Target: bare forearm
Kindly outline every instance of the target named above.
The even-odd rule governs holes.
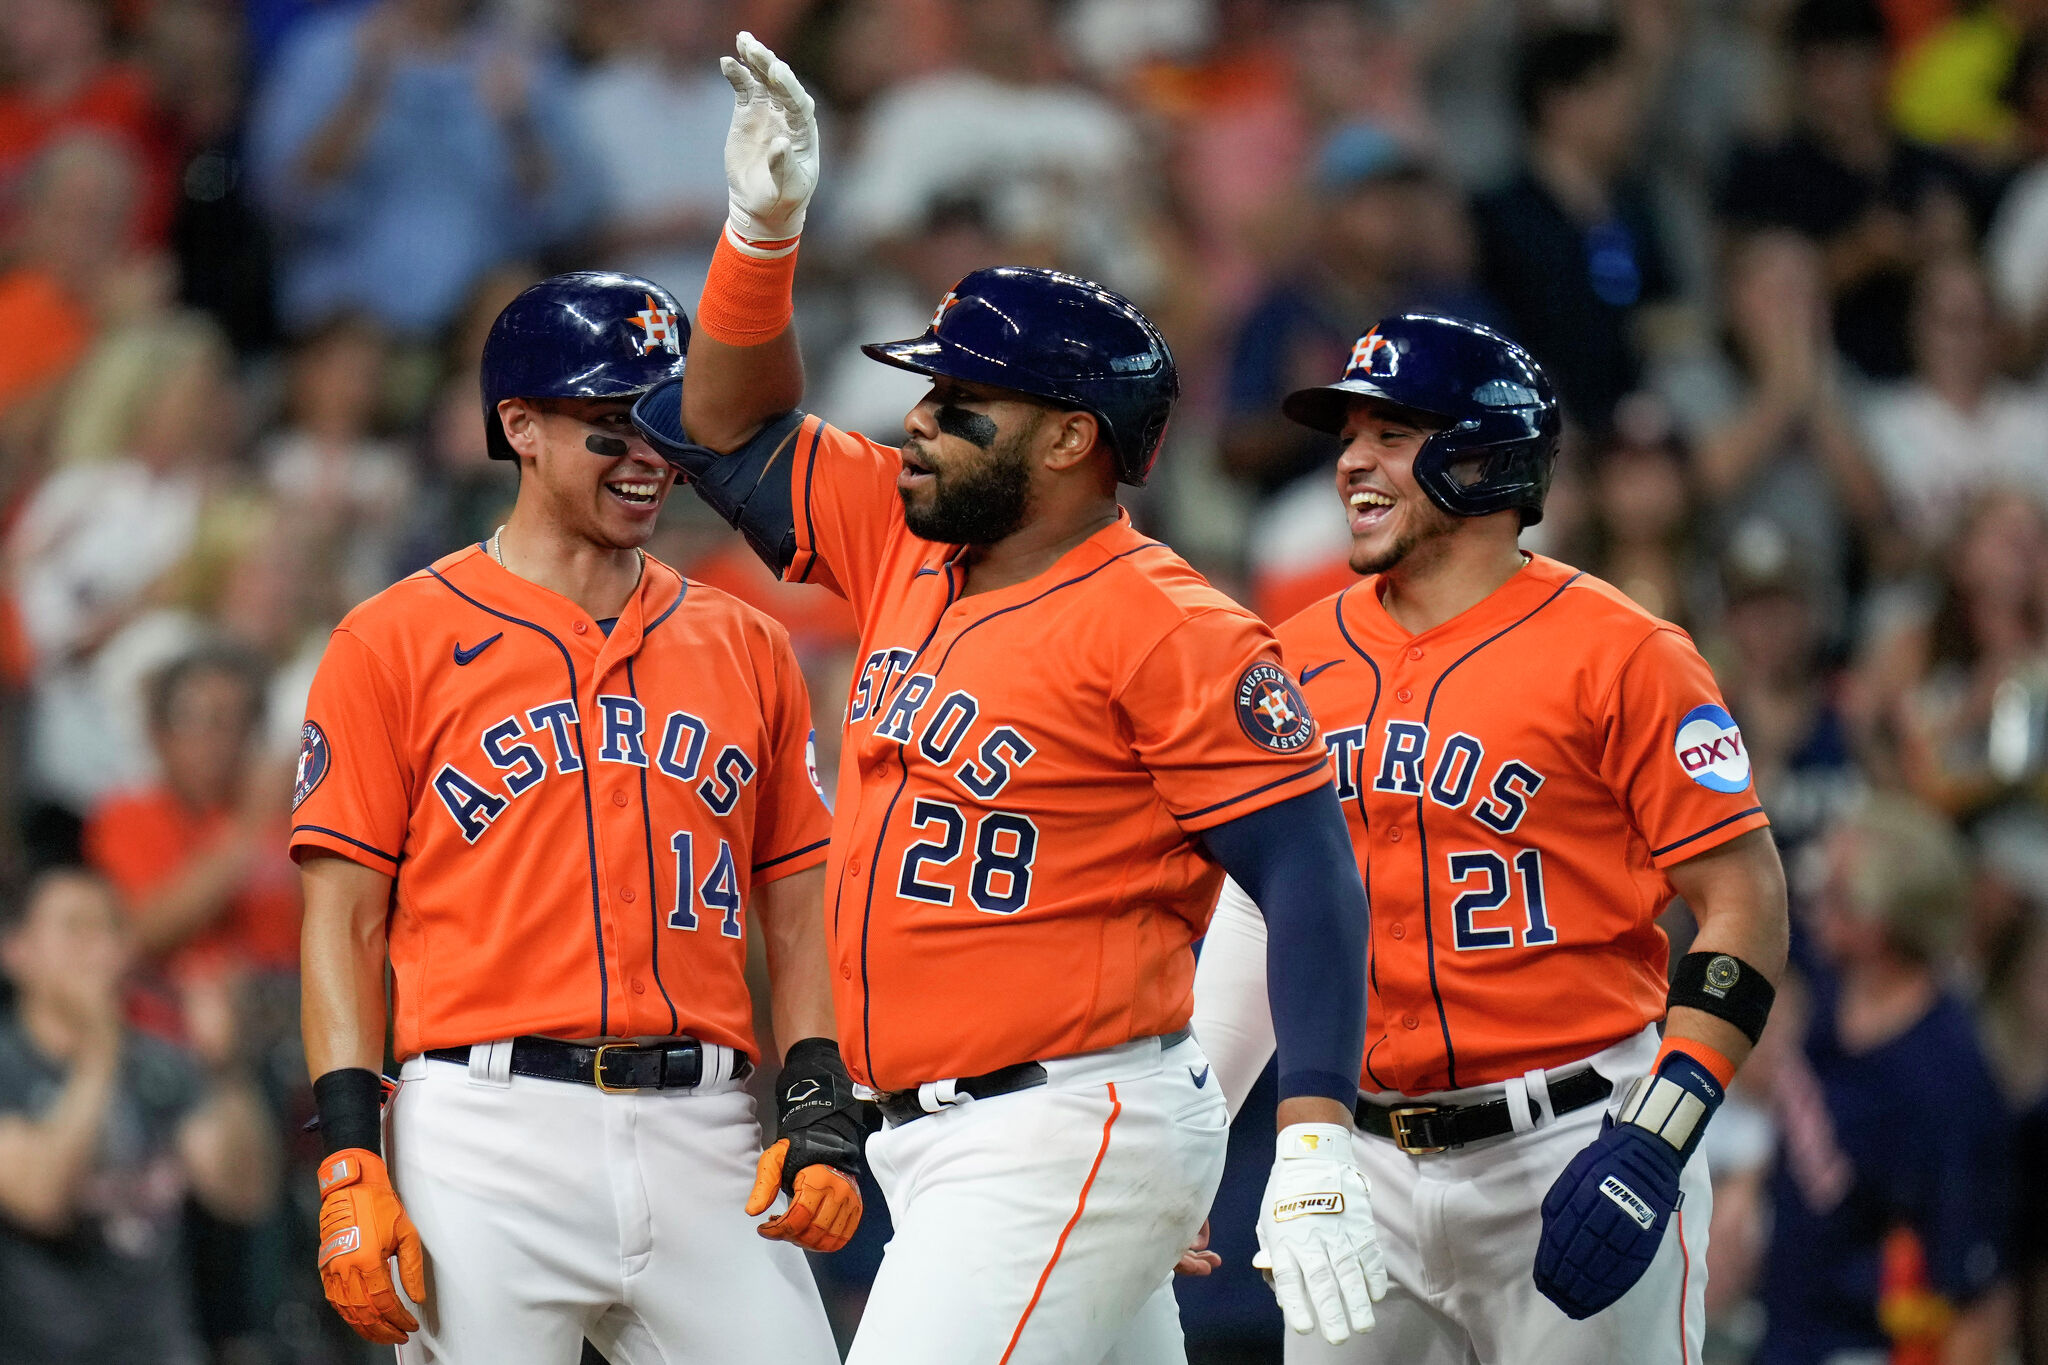
[[[385,72],[366,68],[358,77],[336,111],[309,140],[298,164],[299,179],[315,189],[350,172],[359,158],[369,134],[380,113],[386,82]]]
[[[245,1077],[219,1081],[209,1103],[189,1120],[183,1143],[188,1170],[196,1196],[214,1215],[236,1221],[253,1221],[269,1208],[275,1193],[278,1169],[278,1152],[262,1100]]]
[[[774,337],[758,345],[739,347],[718,341],[699,327],[691,337],[683,391],[683,426],[694,441],[722,454],[739,448],[770,420],[800,405],[804,390],[804,370],[793,324]]]
[[[771,985],[771,1020],[776,1039],[783,1048],[800,1039],[812,1037],[834,1038],[834,1020],[822,905],[823,868],[817,868],[785,877],[755,892],[757,922],[761,923]]]
[[[1690,952],[1732,955],[1775,983],[1784,973],[1789,941],[1786,888],[1782,869],[1769,829],[1758,829],[1672,869],[1672,880],[1692,910],[1699,927]],[[1680,1007],[1671,1009],[1666,1025],[1666,1038],[1692,1039],[1713,1048],[1738,1066],[1751,1051],[1751,1041],[1735,1024],[1699,1009]]]
[[[39,1120],[14,1126],[0,1147],[8,1159],[0,1164],[0,1204],[13,1220],[32,1230],[51,1234],[70,1225],[78,1192],[91,1170],[101,1131],[115,1088],[119,1055],[118,1042],[94,1046],[77,1059],[53,1107]]]
[[[131,927],[137,947],[145,954],[153,955],[171,951],[224,915],[250,861],[247,847],[237,840],[199,855],[171,883],[139,904]]]
[[[303,871],[305,908],[302,931],[302,1033],[310,1076],[316,1078],[342,1068],[378,1069],[382,1063],[387,1009],[385,987],[386,937],[385,916],[390,880],[335,856],[309,857]]]

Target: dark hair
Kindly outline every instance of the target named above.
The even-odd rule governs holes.
[[[11,935],[26,925],[30,909],[53,881],[77,879],[91,882],[113,897],[116,893],[108,879],[96,869],[78,862],[60,862],[45,866],[28,877],[8,877],[0,890],[0,939]]]
[[[154,673],[147,682],[145,698],[147,718],[153,729],[166,728],[180,690],[191,680],[206,675],[226,675],[242,685],[249,699],[251,730],[261,723],[268,673],[266,665],[249,650],[228,642],[205,643],[172,660]]]
[[[1818,46],[1883,46],[1887,36],[1882,13],[1873,0],[1800,0],[1788,19],[1787,37],[1793,49],[1801,53]]]
[[[1624,48],[1619,31],[1610,26],[1563,26],[1544,29],[1523,42],[1515,70],[1515,99],[1525,125],[1534,128],[1551,94],[1581,87],[1619,63]]]

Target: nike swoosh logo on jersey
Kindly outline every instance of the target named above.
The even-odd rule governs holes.
[[[453,661],[458,666],[466,666],[491,645],[503,637],[502,631],[485,639],[472,647],[465,649],[457,642],[453,651]]]
[[[1306,685],[1313,677],[1343,661],[1341,659],[1327,662],[1307,669],[1302,672],[1299,679],[1300,683]]]
[[[1197,1088],[1204,1087],[1211,1070],[1210,1066],[1205,1065],[1198,1074],[1194,1068],[1189,1068],[1190,1076]]]

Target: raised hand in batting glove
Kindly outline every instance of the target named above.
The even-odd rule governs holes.
[[[814,102],[787,65],[748,32],[739,33],[736,42],[737,57],[722,57],[720,67],[735,93],[735,107],[724,151],[729,191],[729,225],[733,234],[751,243],[778,242],[798,236],[819,177],[819,142]]]
[[[321,1196],[319,1269],[326,1298],[361,1337],[381,1345],[400,1345],[419,1325],[395,1293],[388,1262],[395,1255],[405,1293],[417,1304],[426,1300],[422,1243],[395,1192],[382,1158],[363,1148],[337,1150],[323,1162],[318,1176]]]
[[[757,1227],[763,1238],[791,1241],[811,1251],[832,1252],[842,1248],[857,1229],[863,1209],[859,1187],[866,1137],[876,1128],[874,1106],[855,1098],[835,1041],[810,1037],[789,1047],[776,1092],[780,1139],[763,1153],[757,1165],[757,1179],[745,1209],[753,1217],[769,1209],[779,1189],[791,1196],[788,1209]]]
[[[1385,1296],[1389,1282],[1369,1201],[1370,1186],[1353,1161],[1350,1130],[1335,1124],[1303,1123],[1288,1126],[1279,1133],[1276,1159],[1261,1205],[1253,1265],[1265,1273],[1290,1328],[1300,1334],[1318,1330],[1329,1344],[1342,1344],[1352,1332],[1369,1332],[1374,1324],[1373,1302]]]
[[[1605,1117],[1601,1134],[1576,1156],[1553,1184],[1541,1206],[1542,1230],[1533,1273],[1538,1289],[1572,1319],[1582,1320],[1610,1306],[1638,1282],[1658,1253],[1670,1217],[1680,1202],[1680,1174],[1724,1096],[1721,1085],[1702,1065],[1682,1052],[1669,1052],[1656,1074],[1639,1079],[1626,1095],[1617,1118]]]

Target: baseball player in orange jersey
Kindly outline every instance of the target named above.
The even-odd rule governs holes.
[[[1283,1125],[1262,1234],[1296,1321],[1338,1337],[1367,1328],[1383,1281],[1348,1126],[1362,1036],[1365,901],[1311,719],[1268,631],[1159,544],[1136,533],[1114,499],[1118,481],[1141,483],[1155,456],[1178,384],[1164,339],[1134,306],[1096,285],[1052,271],[992,268],[962,279],[920,339],[868,348],[872,357],[933,377],[932,393],[909,413],[902,453],[796,412],[802,373],[789,323],[794,250],[817,164],[813,110],[787,66],[742,34],[727,159],[733,211],[711,267],[686,376],[644,396],[634,418],[781,575],[826,584],[854,607],[863,659],[850,688],[825,905],[839,1035],[853,1079],[877,1092],[888,1126],[866,1148],[896,1226],[849,1357],[856,1364],[1182,1361],[1170,1274],[1217,1188],[1226,1141],[1224,1108],[1187,1026],[1196,940],[1225,867],[1259,887],[1273,933]]]
[[[1385,320],[1360,339],[1341,382],[1289,396],[1288,416],[1344,438],[1336,485],[1351,522],[1353,568],[1366,578],[1286,622],[1278,635],[1316,713],[1373,905],[1368,1042],[1358,1097],[1357,1161],[1372,1179],[1392,1284],[1372,1336],[1339,1349],[1295,1339],[1287,1359],[1438,1365],[1586,1365],[1699,1361],[1710,1184],[1694,1148],[1731,1075],[1761,1030],[1787,947],[1784,880],[1738,732],[1692,642],[1597,579],[1517,548],[1519,529],[1540,517],[1559,428],[1549,382],[1522,348],[1482,327],[1410,314]],[[1250,1086],[1274,1044],[1264,1005],[1263,925],[1242,891],[1226,886],[1197,973],[1195,1024],[1233,1106]],[[1678,893],[1700,925],[1692,950],[1667,981],[1667,940],[1654,921]]]
[[[645,279],[585,272],[542,281],[510,303],[493,326],[482,361],[485,413],[492,454],[520,462],[520,495],[505,527],[358,606],[334,632],[312,688],[302,742],[291,840],[305,880],[304,1033],[330,1156],[322,1168],[321,1269],[329,1301],[369,1340],[400,1344],[400,1360],[573,1365],[586,1336],[613,1362],[835,1362],[838,1355],[800,1247],[836,1250],[858,1223],[861,1122],[832,1032],[819,894],[829,823],[811,767],[808,695],[783,630],[761,614],[643,554],[673,474],[629,424],[632,398],[681,369],[688,325],[674,299]],[[779,1097],[783,1138],[765,1154],[744,1080],[758,1055],[744,970],[750,912],[765,941],[776,1035],[788,1043]],[[399,1084],[380,1125],[387,943]],[[793,1203],[755,1232],[780,1187]]]

